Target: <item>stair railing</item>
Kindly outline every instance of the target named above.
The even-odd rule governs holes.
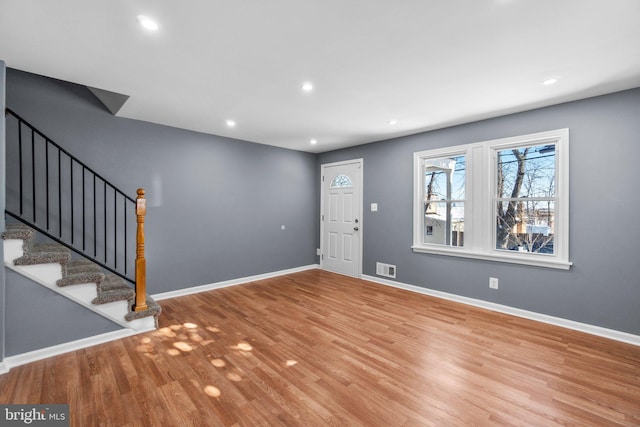
[[[135,311],[146,310],[145,292],[144,225],[146,206],[143,189],[138,189],[138,199],[133,199],[10,109],[6,109],[6,172],[7,176],[6,213],[59,243],[133,284],[136,291]],[[127,249],[134,245],[136,249],[135,254]],[[138,224],[134,233],[134,221]]]

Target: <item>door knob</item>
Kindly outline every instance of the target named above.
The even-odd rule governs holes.
[[[353,231],[358,231],[359,229],[358,225],[357,227],[356,225],[353,229],[355,230]]]

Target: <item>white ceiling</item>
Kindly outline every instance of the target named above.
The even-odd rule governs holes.
[[[117,115],[141,120],[309,152],[319,152],[423,131],[640,86],[640,0],[117,0],[0,0],[0,58],[10,67],[130,96]],[[161,27],[155,33],[142,29],[135,18],[141,13],[156,19]],[[304,81],[314,82],[314,91],[305,94],[299,89]],[[540,83],[552,75],[561,77],[556,85],[545,86]],[[238,126],[228,129],[224,120],[234,119]]]

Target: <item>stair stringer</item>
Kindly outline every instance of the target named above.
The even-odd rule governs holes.
[[[4,263],[6,267],[12,270],[82,306],[123,327],[140,333],[156,329],[156,319],[152,316],[128,321],[124,318],[129,312],[128,301],[124,300],[101,304],[93,304],[92,302],[97,296],[96,283],[86,283],[63,287],[57,286],[56,282],[62,278],[62,266],[58,263],[52,263],[29,265],[15,265],[14,261],[24,255],[23,246],[24,241],[20,239],[5,239],[4,244]]]

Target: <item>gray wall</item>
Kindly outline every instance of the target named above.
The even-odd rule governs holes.
[[[397,280],[401,282],[635,334],[640,334],[640,261],[640,228],[638,224],[640,201],[637,189],[640,173],[636,163],[640,156],[640,89],[627,91],[444,129],[327,153],[318,156],[316,172],[319,178],[320,164],[364,157],[363,273],[375,276],[375,262],[397,264]],[[515,136],[561,128],[570,128],[570,259],[574,264],[570,271],[565,271],[451,257],[413,253],[410,247],[412,242],[412,154],[416,151]],[[500,278],[500,290],[489,290],[489,276]],[[379,212],[370,212],[369,207],[372,202],[378,203]]]
[[[4,213],[0,217],[0,230],[5,230],[5,225],[4,211],[5,209],[5,120],[5,115],[0,116],[0,212]],[[0,363],[4,361],[5,349],[5,281],[4,268],[0,273]],[[6,69],[5,62],[0,59],[0,111],[4,112],[5,108],[5,91]],[[0,245],[0,259],[4,260],[3,245]]]
[[[149,206],[146,221],[147,288],[151,294],[318,263],[314,250],[317,246],[318,198],[314,155],[137,121],[112,116],[90,91],[84,87],[15,70],[7,69],[7,105],[119,188],[134,196],[137,186],[146,188]]]
[[[397,281],[640,335],[640,264],[638,260],[640,234],[636,216],[640,208],[636,187],[639,175],[633,163],[640,155],[640,89],[623,92],[323,154],[317,156],[114,117],[83,87],[8,69],[7,76],[7,104],[120,187],[133,195],[137,186],[148,188],[150,209],[147,219],[147,251],[150,294],[316,263],[315,248],[319,246],[319,184],[320,164],[364,157],[363,273],[375,276],[375,261],[397,264]],[[417,151],[568,127],[571,140],[570,201],[570,258],[575,265],[567,271],[412,253],[412,153]],[[492,292],[487,285],[489,276],[500,278],[500,289]],[[378,213],[367,210],[371,202],[379,203]]]
[[[6,353],[7,357],[101,334],[122,329],[120,326],[93,312],[11,270],[5,268],[6,280],[6,299],[11,303],[6,306]]]

